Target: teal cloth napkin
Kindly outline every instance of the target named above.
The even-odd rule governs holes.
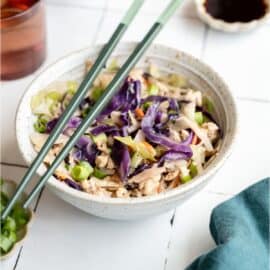
[[[212,212],[210,224],[210,231],[217,245],[215,249],[204,255],[196,259],[186,270],[269,270],[269,188],[270,178],[266,178],[245,190],[233,198],[216,207]]]

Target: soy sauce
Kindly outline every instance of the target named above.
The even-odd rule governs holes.
[[[268,6],[264,0],[206,0],[204,4],[207,12],[212,16],[218,19],[223,20],[227,22],[248,22],[263,17],[266,13]]]

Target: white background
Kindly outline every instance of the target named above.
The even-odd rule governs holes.
[[[231,157],[206,188],[183,205],[165,214],[144,220],[129,222],[118,222],[105,220],[88,215],[65,203],[53,195],[45,188],[37,202],[36,217],[29,236],[22,249],[10,260],[2,265],[1,269],[32,270],[62,269],[69,270],[104,269],[176,270],[183,269],[198,256],[215,247],[209,232],[209,216],[214,207],[251,184],[256,182],[270,174],[269,142],[270,136],[270,21],[255,31],[242,34],[228,34],[211,30],[198,19],[192,1],[186,0],[159,36],[156,41],[188,52],[204,60],[220,73],[230,86],[237,98],[237,103],[240,115],[240,128],[238,142]],[[48,56],[43,68],[68,52],[107,40],[132,0],[47,0]],[[14,125],[16,108],[27,86],[35,76],[34,74],[25,78],[9,82],[2,82],[0,91],[1,113],[0,121],[1,155],[1,173],[4,178],[19,180],[27,168],[18,150],[15,137]],[[139,40],[169,1],[165,0],[148,0],[140,13],[126,34],[124,40]]]

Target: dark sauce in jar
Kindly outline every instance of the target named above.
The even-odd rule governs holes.
[[[248,22],[263,17],[266,13],[268,8],[269,8],[265,0],[205,0],[204,6],[205,6],[207,12],[213,17],[223,20],[227,22]]]

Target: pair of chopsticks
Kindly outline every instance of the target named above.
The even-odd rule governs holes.
[[[168,20],[179,6],[183,0],[172,0],[153,25],[122,66],[101,96],[81,123],[77,130],[74,133],[42,177],[41,178],[28,196],[23,205],[26,209],[31,202],[54,172],[75,144],[78,139],[82,136],[88,127],[92,124],[95,119],[102,111],[119,88],[124,79],[126,78],[131,70],[139,60]],[[104,46],[92,67],[80,85],[78,89],[47,140],[27,171],[14,194],[6,207],[1,214],[1,219],[5,219],[8,215],[22,192],[33,176],[58,137],[77,108],[85,96],[88,90],[104,66],[111,54],[144,2],[144,0],[134,0],[124,17],[105,46]]]

